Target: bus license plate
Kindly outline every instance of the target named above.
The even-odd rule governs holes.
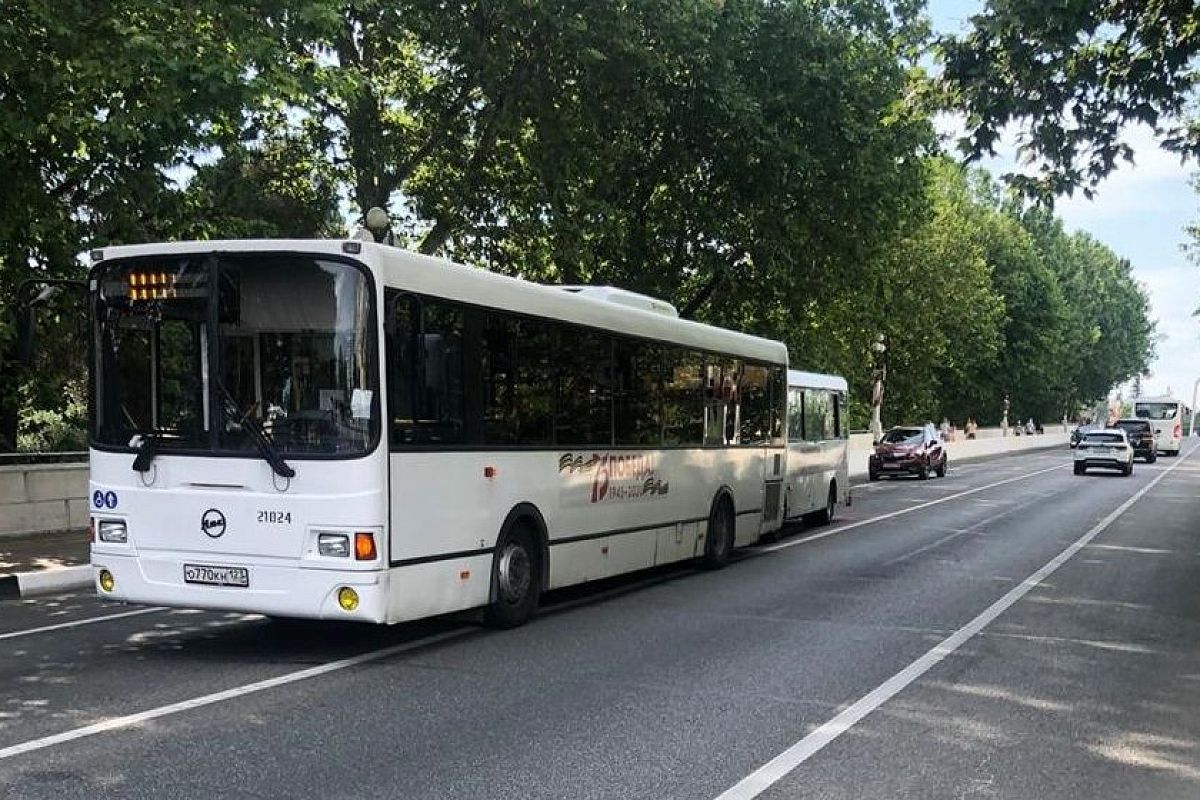
[[[184,564],[184,580],[188,583],[223,586],[244,587],[249,587],[249,572],[247,567],[212,566]]]

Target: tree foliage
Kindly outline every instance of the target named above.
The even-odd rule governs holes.
[[[970,18],[971,30],[963,36],[942,38],[940,45],[945,68],[943,85],[950,107],[966,112],[967,132],[960,145],[972,157],[994,154],[995,145],[1007,125],[1021,126],[1020,153],[1037,166],[1039,175],[1005,175],[1023,191],[1047,200],[1080,187],[1089,197],[1095,184],[1134,154],[1119,137],[1128,123],[1148,124],[1168,148],[1192,158],[1200,151],[1200,126],[1188,108],[1198,79],[1194,61],[1200,50],[1200,7],[1190,0],[1043,2],[1039,0],[987,0],[983,12]]]
[[[340,236],[345,220],[377,205],[388,210],[402,245],[538,281],[615,284],[669,299],[692,317],[786,340],[799,366],[847,374],[862,421],[876,334],[888,340],[888,414],[895,422],[944,414],[995,419],[1005,393],[1040,418],[1055,415],[1143,367],[1150,353],[1146,301],[1129,279],[1129,266],[1095,242],[1065,235],[1055,220],[1001,204],[994,184],[935,157],[933,129],[920,102],[918,59],[929,34],[917,0],[638,0],[622,3],[517,0],[458,5],[432,0],[198,0],[186,4],[127,0],[17,0],[0,20],[0,164],[0,297],[29,276],[80,275],[76,253],[107,244],[185,238]],[[12,447],[22,405],[26,447],[67,440],[82,405],[47,416],[57,398],[80,397],[85,358],[74,337],[44,337],[42,361],[30,372],[11,362],[8,315],[0,315],[0,447]],[[1076,296],[1089,281],[1103,282],[1106,293],[1083,303]],[[1101,363],[1090,371],[1072,362],[1083,347]],[[48,309],[68,328],[73,323],[66,305]]]

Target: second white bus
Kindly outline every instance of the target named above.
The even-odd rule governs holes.
[[[1134,399],[1134,416],[1150,421],[1154,432],[1157,449],[1160,454],[1178,455],[1182,443],[1185,405],[1177,399],[1169,397],[1148,397]]]
[[[785,493],[785,519],[790,522],[804,518],[827,524],[833,519],[838,505],[848,505],[850,501],[850,486],[848,468],[847,381],[839,376],[791,370],[788,374],[787,473]]]

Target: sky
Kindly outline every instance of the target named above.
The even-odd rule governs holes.
[[[1143,381],[1143,394],[1165,394],[1169,391],[1190,403],[1195,382],[1200,376],[1200,319],[1191,315],[1200,304],[1200,266],[1190,261],[1180,247],[1189,241],[1183,227],[1200,219],[1200,197],[1190,185],[1191,176],[1200,169],[1200,164],[1181,165],[1177,156],[1160,149],[1145,126],[1128,129],[1123,137],[1135,150],[1135,164],[1122,166],[1099,185],[1091,201],[1079,193],[1056,200],[1055,210],[1070,231],[1086,231],[1132,263],[1134,274],[1147,290],[1160,339],[1150,377]],[[959,33],[966,30],[969,16],[982,10],[982,0],[929,0],[927,8],[938,33]],[[1013,169],[1016,151],[1010,145],[999,149],[999,158],[980,163],[996,175]]]

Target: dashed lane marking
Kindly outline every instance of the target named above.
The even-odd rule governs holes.
[[[168,609],[161,607],[151,607],[97,617],[93,617],[34,628],[4,633],[0,634],[0,640],[12,639],[19,637],[44,633],[92,624],[164,611]]]

